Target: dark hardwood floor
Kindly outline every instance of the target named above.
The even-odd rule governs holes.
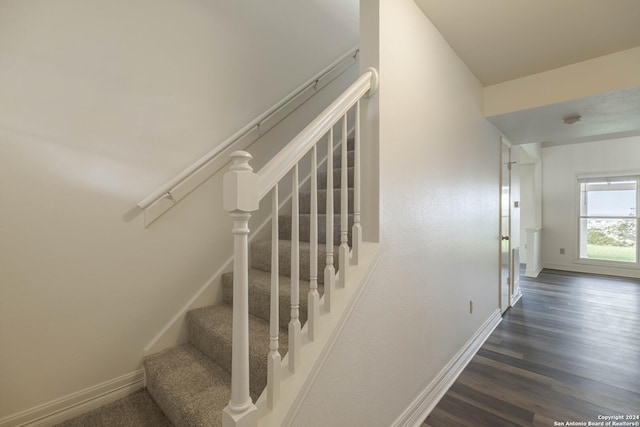
[[[480,427],[517,426],[551,426],[572,425],[569,421],[589,423],[606,422],[601,416],[621,415],[630,417],[618,419],[614,425],[640,426],[640,405],[640,280],[594,275],[579,274],[555,270],[544,270],[537,279],[531,279],[521,276],[522,299],[505,314],[501,323],[422,425],[435,427],[448,426]]]

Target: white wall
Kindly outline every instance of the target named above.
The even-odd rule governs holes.
[[[528,242],[527,229],[534,229],[541,226],[541,163],[540,159],[541,155],[541,143],[518,145],[520,160],[520,191],[521,195],[520,250],[520,257],[521,263],[527,263],[531,242]]]
[[[528,250],[527,231],[528,228],[535,228],[534,207],[534,188],[533,184],[534,180],[534,171],[535,165],[531,163],[520,165],[520,170],[521,180],[520,185],[521,195],[520,240],[520,259],[521,263],[526,263]]]
[[[543,267],[549,268],[636,277],[640,277],[640,269],[630,266],[622,268],[587,265],[578,261],[577,231],[578,200],[577,178],[578,174],[617,172],[630,172],[640,173],[640,137],[542,148],[542,169],[542,211],[543,219],[542,242],[542,257]],[[565,255],[560,255],[560,248],[565,248]]]
[[[136,203],[358,43],[358,5],[356,1],[207,2],[199,0],[61,1],[7,0],[0,2],[0,181],[3,185],[0,224],[0,418],[135,371],[141,367],[142,349],[230,255],[230,222],[221,209],[220,179],[213,178],[146,230],[141,215],[131,215]]]
[[[380,192],[381,258],[371,280],[328,361],[305,401],[293,426],[315,426],[320,418],[325,426],[390,426],[498,307],[499,158],[500,135],[482,116],[482,87],[412,0],[361,1],[361,8],[378,8],[380,24],[379,42],[361,34],[362,51],[378,42],[380,75]],[[474,313],[469,315],[469,299],[474,301]]]

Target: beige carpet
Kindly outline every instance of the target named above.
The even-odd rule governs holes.
[[[171,422],[165,416],[162,411],[155,403],[146,390],[141,390],[131,395],[94,410],[74,419],[57,425],[56,427],[168,427],[172,426]]]

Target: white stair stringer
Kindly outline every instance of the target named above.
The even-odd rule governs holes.
[[[301,363],[295,374],[291,374],[288,369],[288,354],[283,357],[281,369],[281,376],[282,380],[279,401],[273,410],[268,409],[265,390],[256,402],[258,409],[258,427],[291,426],[294,419],[315,380],[321,371],[339,336],[364,290],[378,261],[379,253],[379,243],[362,242],[359,264],[350,266],[347,286],[336,290],[330,314],[325,311],[321,300],[319,327],[314,341],[309,340],[307,332],[308,324],[303,325],[302,335]]]

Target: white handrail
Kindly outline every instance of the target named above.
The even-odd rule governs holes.
[[[341,66],[348,60],[356,58],[359,52],[359,47],[355,47],[292,92],[286,97],[231,136],[222,143],[205,154],[184,170],[136,205],[144,210],[160,199],[171,195],[172,190],[197,172],[213,159],[224,152],[237,141],[242,139],[252,133],[258,135],[254,139],[261,136],[269,129],[280,121],[290,113],[289,111],[279,120],[270,122],[271,118],[287,107],[290,102],[311,88],[316,92],[320,90],[320,83],[327,84],[341,73]],[[270,126],[261,126],[267,122]],[[336,71],[340,71],[337,75],[333,75]],[[305,98],[301,103],[309,99]]]
[[[363,96],[368,92],[372,93],[377,90],[378,80],[378,72],[373,68],[368,68],[346,91],[331,104],[313,121],[306,127],[285,147],[275,156],[257,173],[259,177],[259,187],[258,196],[260,200],[290,171],[292,167],[300,161],[304,156],[349,110]]]

